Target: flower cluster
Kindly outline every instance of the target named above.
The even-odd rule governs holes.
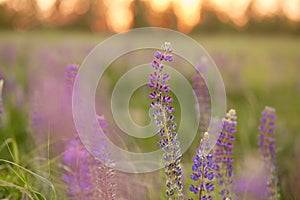
[[[99,154],[101,157],[101,161],[100,161],[96,159],[91,159],[91,170],[90,172],[92,176],[93,181],[96,185],[96,192],[94,193],[94,197],[98,199],[110,200],[114,200],[116,197],[116,189],[115,170],[108,166],[113,166],[114,164],[115,163],[111,160],[106,141],[104,139],[99,146]],[[106,134],[106,128],[108,125],[104,117],[102,116],[98,116],[98,122],[103,131],[104,134]]]
[[[234,181],[233,180],[233,164],[234,160],[232,155],[233,153],[233,142],[235,138],[234,136],[236,132],[236,124],[237,126],[236,117],[236,111],[232,109],[228,111],[228,112],[222,122],[222,128],[219,135],[214,152],[215,160],[217,167],[216,177],[218,183],[219,195],[224,199],[234,199],[234,194],[232,190]]]
[[[167,42],[162,45],[163,52],[157,51],[154,55],[154,59],[152,62],[152,66],[155,71],[149,75],[149,81],[148,85],[150,89],[152,89],[149,96],[152,101],[150,106],[153,111],[153,117],[158,128],[158,134],[161,138],[158,144],[164,151],[163,157],[165,169],[165,174],[167,178],[166,185],[166,196],[170,199],[183,199],[182,191],[183,187],[182,182],[182,169],[180,164],[182,157],[178,136],[176,131],[177,127],[174,121],[174,114],[173,116],[174,109],[171,105],[173,98],[168,94],[170,90],[168,83],[170,79],[169,74],[162,72],[164,68],[163,62],[169,62],[173,61],[172,48],[170,43]]]
[[[208,128],[210,120],[211,110],[211,105],[209,92],[206,84],[204,78],[203,78],[198,70],[196,70],[196,73],[194,77],[193,78],[193,88],[198,102],[196,106],[198,106],[196,110],[200,110],[200,113],[198,114],[200,125],[199,123],[200,131],[204,132]]]
[[[77,73],[79,69],[79,66],[74,64],[69,64],[68,66],[67,64],[67,69],[65,71],[65,85],[66,93],[70,95],[72,94],[72,91],[74,83]]]
[[[63,161],[65,165],[67,170],[63,177],[64,182],[67,183],[67,193],[69,197],[76,197],[76,199],[95,199],[114,200],[116,197],[116,191],[115,174],[114,169],[108,166],[113,166],[113,161],[111,160],[105,140],[101,141],[101,144],[99,144],[99,151],[98,153],[101,158],[101,162],[88,153],[86,149],[81,142],[79,138],[73,139],[75,140],[70,140],[68,144],[65,152],[63,157]],[[70,94],[72,93],[73,85],[77,72],[79,68],[77,65],[68,65],[65,73],[66,77],[66,81],[67,93]],[[108,125],[104,117],[102,116],[98,116],[98,125],[103,129],[103,134],[106,134],[106,129]]]
[[[88,200],[92,195],[94,189],[91,178],[89,174],[90,170],[90,156],[83,145],[81,143],[80,138],[73,139],[68,142],[66,150],[63,156],[63,161],[66,167],[65,166],[66,171],[63,177],[63,181],[67,184],[67,188],[66,192],[69,197],[75,197],[79,199]]]
[[[197,149],[196,154],[193,159],[192,173],[191,173],[190,177],[196,184],[192,184],[189,188],[189,190],[195,194],[199,194],[199,199],[204,200],[212,200],[213,198],[211,194],[211,192],[215,190],[214,181],[215,175],[216,165],[214,161],[213,156],[209,151],[210,150],[209,145],[209,134],[205,131],[203,139],[201,139],[199,148]],[[193,200],[193,198],[189,199]]]
[[[258,128],[260,132],[258,146],[259,144],[259,150],[262,156],[264,162],[265,178],[264,176],[265,181],[265,185],[266,189],[265,199],[278,199],[279,197],[278,186],[278,182],[276,162],[275,141],[274,135],[275,121],[276,117],[274,108],[268,107],[266,106],[264,110],[262,111],[261,124]]]
[[[114,169],[108,166],[113,164],[106,147],[105,143],[100,144],[99,150],[103,159],[101,162],[88,153],[86,149],[81,142],[79,138],[73,139],[75,140],[70,140],[68,144],[65,152],[63,156],[63,161],[66,167],[66,172],[63,177],[64,182],[67,183],[67,195],[70,197],[76,197],[76,199],[95,199],[114,200],[116,197],[116,193],[115,174]],[[99,124],[103,129],[106,124],[104,117],[99,117]]]

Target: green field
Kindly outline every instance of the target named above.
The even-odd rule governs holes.
[[[223,78],[227,95],[227,108],[237,109],[238,123],[234,151],[236,175],[249,174],[248,184],[255,184],[255,174],[259,167],[255,160],[260,158],[257,148],[260,111],[267,105],[275,108],[277,117],[275,134],[279,182],[282,199],[300,199],[299,182],[300,174],[299,170],[300,164],[300,138],[299,134],[300,126],[300,37],[287,35],[231,34],[200,34],[191,36],[205,48],[217,65]],[[56,118],[54,117],[61,108],[56,104],[62,100],[64,73],[67,64],[72,63],[80,64],[92,48],[109,36],[76,32],[0,32],[0,78],[4,76],[3,102],[4,106],[3,125],[0,129],[0,158],[13,161],[45,177],[54,183],[59,200],[66,198],[63,192],[64,187],[60,175],[59,161],[64,148],[61,144],[73,136],[74,129],[72,122],[71,115],[63,115]],[[2,161],[1,166],[0,185],[10,189],[0,189],[0,199],[5,198],[9,194],[8,199],[19,199],[13,196],[18,190],[22,193],[36,189],[50,198],[51,192],[49,185],[45,182],[38,190],[34,185],[38,182],[43,182],[43,180],[27,174],[24,170],[10,166]],[[164,183],[160,180],[161,188],[154,184],[158,181],[150,179],[148,184],[143,179],[159,175],[160,171],[153,174],[141,175],[132,175],[132,179],[136,185],[140,184],[149,196],[144,199],[158,199],[163,197],[163,191],[156,191],[158,187],[162,189]],[[189,150],[183,155],[183,159],[187,180],[190,172],[191,157],[199,143],[200,136],[198,136]],[[42,130],[36,130],[31,127],[30,116],[33,110],[41,117],[46,119],[47,123]],[[4,142],[7,138],[13,138],[20,151],[13,150],[10,154]],[[113,71],[108,73],[107,93],[111,91],[111,86],[116,78]],[[148,101],[142,101],[145,96],[138,96],[138,107],[147,106]],[[143,144],[152,148],[154,144],[149,140],[145,140]],[[122,193],[126,199],[133,199],[127,193],[130,189]],[[32,105],[41,105],[43,110],[35,110]],[[36,160],[31,156],[41,156],[45,160]],[[139,146],[139,140],[132,140],[134,145]],[[43,97],[36,101],[36,95]],[[35,198],[42,199],[38,194]],[[15,158],[11,158],[11,154],[15,155]],[[8,184],[15,183],[14,187]],[[43,116],[45,111],[47,116]],[[33,164],[34,160],[37,164]]]

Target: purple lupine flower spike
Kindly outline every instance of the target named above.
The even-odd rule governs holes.
[[[79,66],[75,64],[69,64],[68,66],[67,64],[67,69],[65,71],[65,81],[66,93],[69,95],[73,94],[72,93],[74,83],[77,73],[79,69]]]
[[[112,200],[116,199],[116,194],[115,171],[111,168],[106,165],[113,166],[113,162],[110,157],[105,140],[101,141],[99,145],[99,150],[98,154],[101,158],[102,163],[90,154],[88,152],[81,142],[79,138],[76,139],[69,141],[66,152],[63,157],[63,161],[67,169],[68,169],[63,178],[64,182],[67,183],[67,195],[70,197],[74,197],[77,199],[95,199]],[[65,73],[66,77],[66,91],[68,94],[72,94],[73,85],[79,66],[75,65],[68,65]],[[102,129],[104,134],[106,134],[106,129],[108,125],[104,117],[102,116],[98,116],[98,124]]]
[[[155,71],[149,75],[149,81],[148,85],[151,90],[149,97],[152,101],[150,107],[153,111],[153,117],[158,128],[158,134],[161,138],[158,144],[164,151],[163,157],[165,169],[165,174],[167,178],[166,185],[166,196],[170,199],[183,199],[182,188],[183,190],[182,179],[182,169],[180,164],[182,157],[178,136],[176,131],[177,127],[174,121],[174,117],[173,113],[175,109],[171,106],[172,98],[168,94],[170,90],[168,83],[170,79],[170,77],[167,73],[163,73],[164,66],[163,62],[169,62],[173,61],[172,48],[171,44],[167,42],[162,45],[162,51],[157,51],[154,55],[154,59],[152,62],[152,66]]]
[[[213,154],[210,153],[209,142],[209,134],[205,131],[203,138],[200,142],[199,148],[197,149],[196,154],[193,159],[192,173],[191,173],[190,177],[195,183],[190,186],[189,189],[191,192],[197,195],[199,200],[212,200],[213,198],[212,192],[214,191],[215,187],[214,183],[215,175],[216,165],[213,158]],[[190,198],[190,200],[193,200],[193,198]]]
[[[2,118],[3,112],[3,106],[2,95],[3,85],[4,81],[2,80],[0,80],[0,127],[1,125]]]
[[[208,128],[210,120],[211,112],[211,105],[209,91],[206,84],[204,79],[200,73],[199,70],[196,70],[196,73],[194,77],[193,78],[193,88],[199,104],[195,105],[200,107],[196,109],[200,111],[200,113],[198,113],[199,121],[200,122],[199,125],[200,131],[203,132]]]
[[[107,150],[106,142],[104,142],[98,145],[101,146],[99,154],[100,154],[103,160],[101,162],[88,153],[88,152],[81,142],[79,138],[73,139],[75,140],[70,140],[68,144],[65,152],[63,156],[63,161],[67,170],[63,177],[64,182],[67,183],[67,187],[66,192],[69,197],[73,197],[77,199],[82,199],[86,200],[95,199],[112,200],[116,199],[116,193],[115,172],[113,168],[107,166],[107,165],[112,166],[113,162],[110,158],[110,156]],[[104,117],[98,117],[98,122],[100,126],[104,129],[106,128],[107,124]]]
[[[74,139],[68,142],[66,150],[63,156],[63,161],[65,165],[66,171],[63,177],[63,181],[68,185],[66,191],[68,196],[74,198],[88,200],[92,196],[93,192],[93,186],[92,181],[89,174],[90,162],[90,156],[81,142],[79,138]]]
[[[91,159],[91,163],[90,172],[91,178],[96,186],[96,189],[93,196],[95,199],[112,200],[116,199],[116,189],[115,170],[108,166],[113,166],[114,164],[113,160],[111,160],[107,145],[105,140],[103,140],[99,146],[102,145],[101,146],[98,153],[100,154],[102,160],[100,161],[94,158]],[[106,129],[108,125],[104,117],[105,116],[98,116],[98,122],[103,131],[104,134],[106,134]]]
[[[233,175],[234,175],[233,170],[233,164],[234,160],[232,155],[233,153],[233,142],[235,138],[236,128],[237,123],[236,120],[237,119],[235,110],[231,109],[228,112],[222,122],[222,128],[219,135],[214,152],[215,160],[217,168],[216,175],[218,185],[219,195],[224,199],[236,199],[235,194],[233,191],[234,186]]]
[[[275,109],[270,107],[266,106],[264,110],[262,112],[262,116],[260,120],[261,124],[258,128],[260,132],[258,146],[259,144],[259,150],[262,156],[264,162],[265,178],[264,176],[265,184],[265,199],[271,199],[269,200],[279,199],[280,197],[279,192],[277,172],[278,171],[276,163],[275,140],[274,135],[275,121],[276,117],[275,113]]]

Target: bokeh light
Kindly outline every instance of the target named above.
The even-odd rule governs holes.
[[[197,26],[205,21],[205,12],[213,12],[221,22],[233,23],[236,27],[244,27],[251,20],[269,19],[275,17],[298,23],[300,22],[300,0],[204,0],[116,0],[88,0],[84,1],[76,0],[14,0],[0,0],[0,6],[5,8],[9,16],[14,16],[13,27],[19,29],[29,28],[45,22],[54,26],[61,26],[69,24],[85,15],[86,23],[92,30],[99,31],[110,31],[119,33],[133,28],[137,20],[141,17],[145,18],[150,25],[170,28],[176,26],[178,30],[187,33],[191,31]],[[141,10],[136,4],[141,4],[145,6],[145,10]],[[137,13],[141,13],[138,18]]]
[[[133,19],[133,13],[130,6],[132,0],[106,0],[105,3],[107,7],[106,19],[107,19],[108,26],[111,31],[118,32],[122,32],[127,30],[131,28],[132,27]]]
[[[201,10],[202,0],[174,0],[174,4],[175,15],[177,16],[178,20],[178,29],[183,32],[190,32],[194,26],[195,26],[200,22]]]
[[[231,20],[235,24],[238,26],[244,26],[248,21],[247,10],[251,1],[252,0],[246,0],[242,1],[238,0],[226,0],[222,1],[216,0],[211,0],[210,2],[210,6],[214,9],[218,16],[222,21],[226,21]]]
[[[287,0],[289,1],[284,1],[283,6],[283,11],[286,17],[287,16],[290,20],[295,21],[300,21],[300,1],[298,0]]]

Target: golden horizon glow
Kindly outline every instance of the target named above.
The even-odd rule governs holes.
[[[108,21],[108,25],[109,29],[113,31],[118,33],[123,32],[131,28],[132,27],[134,15],[130,7],[130,5],[133,0],[106,0],[104,2],[107,7],[107,14],[106,16]]]
[[[276,16],[285,16],[289,21],[300,22],[300,0],[140,0],[147,5],[150,12],[144,12],[150,24],[156,26],[168,26],[169,21],[161,19],[168,9],[172,9],[177,19],[177,24],[178,30],[185,32],[189,32],[202,21],[201,15],[203,7],[214,11],[219,19],[224,22],[232,21],[237,26],[242,27],[246,25],[250,19],[258,19]],[[85,14],[95,4],[104,8],[99,10],[103,13],[95,13],[97,9],[92,9],[93,23],[98,20],[101,30],[108,29],[114,32],[122,32],[132,28],[134,21],[134,8],[133,0],[67,0],[60,1],[58,8],[54,7],[58,0],[34,0],[37,5],[38,20],[47,21],[62,25],[75,19],[79,15]],[[27,13],[31,8],[31,4],[27,4],[32,0],[23,0],[21,4],[18,0],[0,0],[0,5],[5,4],[11,12]],[[104,23],[102,26],[100,23]]]
[[[280,12],[280,1],[278,0],[256,0],[254,1],[253,10],[258,18],[268,16],[266,17],[271,16],[275,15],[275,14]],[[288,0],[287,0],[285,1],[290,1]],[[283,0],[282,2],[284,2]]]
[[[162,12],[166,11],[169,7],[172,0],[153,0],[149,1],[145,0],[146,3],[147,1],[150,5],[151,9],[157,12]]]
[[[246,14],[247,9],[251,1],[252,0],[242,0],[244,1],[238,0],[226,0],[222,1],[216,0],[211,0],[211,5],[217,13],[218,17],[223,21],[226,21],[231,20],[235,24],[238,26],[244,26],[248,21],[248,17]]]
[[[300,0],[288,0],[290,1],[285,1],[283,4],[283,10],[284,14],[288,17],[287,18],[293,21],[300,21]]]
[[[202,0],[173,0],[173,3],[175,14],[178,20],[178,29],[183,32],[190,32],[200,21],[202,4]]]
[[[36,0],[38,6],[41,11],[47,11],[51,9],[54,4],[55,4],[56,0]]]
[[[65,0],[61,1],[61,2],[59,6],[59,10],[62,15],[67,16],[73,13],[75,9],[78,2],[77,0]]]

